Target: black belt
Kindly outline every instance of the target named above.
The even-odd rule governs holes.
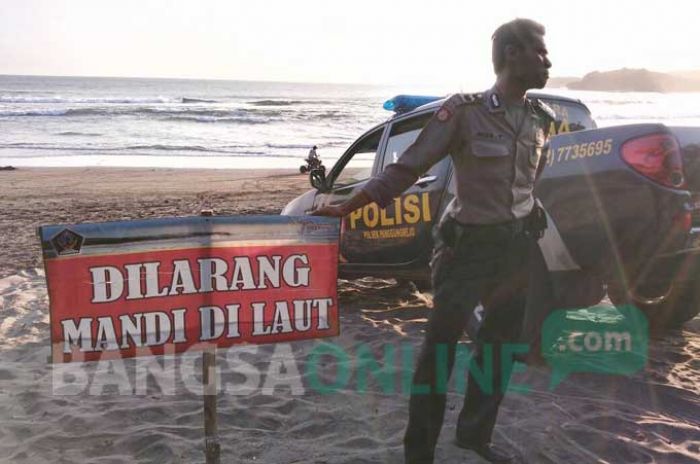
[[[450,247],[466,241],[477,243],[504,241],[523,235],[538,239],[542,237],[547,226],[546,213],[536,205],[528,216],[501,223],[491,224],[463,224],[449,216],[440,227],[440,234],[443,241]]]

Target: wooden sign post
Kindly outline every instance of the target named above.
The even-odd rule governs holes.
[[[217,387],[216,364],[216,346],[204,350],[203,355],[202,375],[203,383],[204,421],[205,443],[205,450],[206,464],[220,464],[220,445],[218,435],[217,410]]]
[[[205,450],[206,464],[220,464],[220,446],[218,436],[217,409],[217,389],[216,366],[216,345],[207,349],[203,352],[202,363],[202,371],[204,416]],[[201,210],[200,216],[213,216],[213,210]]]

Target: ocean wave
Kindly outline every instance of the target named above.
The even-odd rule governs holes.
[[[349,118],[357,119],[357,115],[348,112],[338,111],[326,111],[324,112],[310,112],[300,113],[296,115],[299,119],[312,121],[317,120],[341,120]]]
[[[187,108],[180,108],[164,107],[160,108],[143,107],[139,108],[114,110],[124,113],[137,113],[152,114],[162,116],[177,116],[181,115],[194,116],[233,117],[237,117],[244,116],[251,113],[249,110],[233,108],[229,109],[209,109]]]
[[[37,143],[15,142],[9,142],[11,143],[0,144],[0,148],[27,148],[50,149],[54,149],[56,145],[52,145],[48,143],[36,142]]]
[[[34,117],[57,116],[78,116],[85,115],[108,114],[116,114],[119,112],[110,112],[97,108],[87,108],[73,109],[69,108],[59,109],[45,109],[23,110],[18,110],[0,111],[0,117]]]
[[[89,116],[104,116],[108,117],[119,116],[151,116],[163,120],[178,120],[200,122],[231,122],[245,124],[264,124],[281,117],[282,113],[277,111],[259,112],[240,109],[225,110],[154,108],[143,107],[119,108],[110,108],[89,107],[85,108],[41,109],[0,111],[0,117],[66,117]]]
[[[183,97],[181,102],[184,103],[215,103],[218,101],[214,100],[202,99],[197,98],[193,98]]]
[[[185,149],[177,150],[172,146],[167,149],[157,149],[151,148],[152,151],[145,153],[140,153],[135,149],[128,149],[124,147],[118,148],[59,147],[49,147],[33,146],[21,147],[13,146],[14,149],[28,149],[39,152],[48,151],[54,151],[55,155],[47,155],[43,153],[30,153],[21,155],[21,159],[41,158],[45,158],[53,156],[74,156],[78,157],[105,156],[113,157],[128,156],[185,157],[195,158],[204,156],[211,157],[243,157],[252,156],[270,158],[290,158],[288,154],[273,153],[251,149],[236,151],[231,151],[213,148],[200,150],[187,150]],[[9,148],[4,145],[0,145],[0,151],[4,148]],[[139,150],[149,150],[147,145]],[[292,159],[298,156],[291,156]],[[159,145],[153,145],[154,148]],[[64,153],[73,153],[73,155]]]
[[[76,146],[60,145],[45,143],[27,143],[21,142],[19,143],[12,143],[0,144],[0,148],[22,149],[46,151],[75,151],[79,152],[84,151],[124,151],[124,148],[109,147],[81,146]]]
[[[190,152],[214,153],[227,154],[250,153],[259,153],[249,151],[258,147],[250,145],[230,145],[214,147],[209,147],[198,145],[181,145],[157,144],[145,144],[122,146],[86,146],[82,145],[78,146],[43,143],[36,143],[17,142],[13,143],[0,144],[0,149],[5,148],[44,151],[96,152],[116,152],[127,153],[137,151]]]
[[[237,108],[166,105],[162,106],[150,106],[136,105],[118,106],[70,106],[63,108],[50,107],[28,108],[3,108],[0,112],[0,117],[77,117],[81,116],[110,117],[123,116],[152,117],[164,120],[176,120],[207,123],[219,122],[249,124],[262,124],[277,121],[313,121],[354,119],[358,116],[347,111],[339,110],[334,111],[312,110],[305,111],[272,107],[246,108]]]
[[[269,148],[284,149],[310,149],[314,145],[312,144],[283,144],[267,143],[266,142],[265,147]]]
[[[129,146],[122,148],[125,150],[150,150],[173,151],[185,151],[214,152],[224,152],[228,153],[229,151],[213,148],[206,147],[197,145],[175,145],[155,144],[150,145],[137,145]]]
[[[2,95],[0,98],[0,103],[49,103],[64,104],[68,103],[89,104],[123,104],[176,103],[183,103],[184,97],[179,97],[175,98],[169,97],[111,97],[91,98],[66,98],[59,96],[52,97],[40,96],[32,96],[24,97],[8,95]]]
[[[54,135],[67,136],[78,136],[97,137],[101,136],[104,134],[87,132],[71,131],[62,131],[64,132],[59,132]]]
[[[304,101],[296,100],[260,100],[256,101],[252,101],[247,103],[257,106],[288,106],[305,103]]]
[[[271,122],[269,119],[260,119],[245,117],[228,117],[222,116],[200,115],[188,115],[185,114],[181,115],[176,115],[165,117],[164,120],[181,121],[203,123],[218,123],[241,124],[249,125],[264,124]]]
[[[34,116],[63,116],[69,113],[69,109],[36,109],[38,110],[20,111],[15,110],[5,111],[0,111],[0,117],[11,117]]]
[[[352,137],[337,137],[338,140],[334,139],[322,142],[298,144],[285,144],[265,143],[264,147],[268,148],[277,149],[304,149],[309,150],[313,145],[317,145],[319,148],[319,153],[326,149],[336,147],[343,147],[347,146],[347,140],[356,140]]]

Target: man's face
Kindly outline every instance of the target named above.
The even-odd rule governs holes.
[[[548,52],[542,35],[535,34],[532,39],[526,43],[523,49],[515,49],[512,57],[513,75],[526,89],[535,88],[540,89],[544,87],[549,77],[549,70],[551,63],[548,58]]]

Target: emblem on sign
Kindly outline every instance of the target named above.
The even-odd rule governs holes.
[[[82,236],[68,229],[64,229],[53,238],[51,242],[58,255],[62,255],[79,254],[84,240]]]

